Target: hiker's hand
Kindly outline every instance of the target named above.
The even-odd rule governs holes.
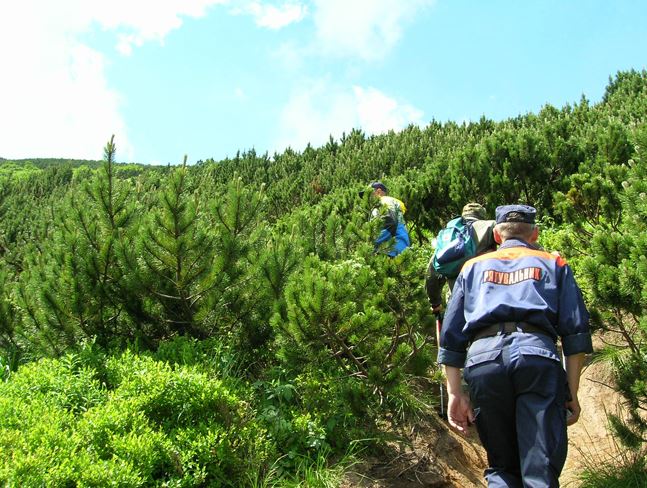
[[[474,422],[475,418],[471,403],[468,396],[462,393],[458,394],[449,394],[448,399],[448,420],[451,426],[461,434],[466,434],[470,425]]]
[[[442,304],[437,304],[439,305],[433,306],[431,307],[432,313],[436,315],[440,314],[442,311]]]
[[[567,416],[567,426],[572,425],[578,421],[581,412],[581,408],[579,402],[576,397],[574,400],[566,402],[566,408],[571,412],[571,416]]]

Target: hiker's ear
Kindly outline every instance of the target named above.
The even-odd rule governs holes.
[[[530,238],[530,243],[534,243],[538,240],[539,234],[539,227],[537,226],[536,225],[533,229],[532,234]]]
[[[493,235],[494,239],[497,244],[502,244],[502,240],[501,235],[495,226],[493,230]]]

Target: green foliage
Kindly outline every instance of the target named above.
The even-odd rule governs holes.
[[[60,354],[81,341],[95,338],[101,345],[138,335],[128,324],[129,315],[142,319],[141,308],[128,288],[127,270],[123,257],[132,247],[130,233],[135,215],[135,206],[130,197],[130,184],[116,179],[114,173],[115,144],[111,140],[105,148],[106,158],[103,167],[97,175],[83,185],[82,194],[72,194],[66,202],[65,212],[56,214],[57,227],[50,235],[44,250],[29,257],[29,268],[20,275],[16,297],[17,306],[27,314],[19,332],[41,354]]]
[[[433,318],[421,295],[422,285],[419,271],[422,260],[419,254],[412,250],[393,260],[386,260],[381,256],[351,259],[329,263],[313,257],[306,259],[302,272],[295,273],[286,289],[287,321],[278,315],[273,318],[273,325],[285,340],[286,354],[294,362],[298,356],[313,362],[327,362],[334,360],[345,374],[368,381],[382,397],[408,373],[424,374],[432,359],[426,352],[433,339]]]
[[[189,194],[186,165],[184,165],[169,176],[167,184],[160,194],[160,205],[150,213],[147,224],[138,240],[139,254],[143,263],[139,268],[138,288],[159,305],[156,322],[165,324],[151,332],[157,339],[179,334],[202,338],[206,338],[207,332],[196,323],[195,316],[207,292],[214,286],[213,279],[208,278],[213,265],[214,255],[213,239],[199,223],[200,216],[196,200]]]
[[[352,455],[346,455],[331,466],[326,453],[322,453],[315,459],[305,456],[300,456],[295,460],[296,466],[294,473],[285,473],[278,463],[272,466],[268,473],[261,479],[254,477],[250,478],[250,488],[261,488],[338,488],[341,484],[345,473],[355,462]]]
[[[281,486],[289,480],[304,480],[302,473],[303,468],[312,469],[317,465],[317,476],[330,476],[347,462],[342,460],[336,471],[328,466],[327,458],[337,459],[341,456],[348,461],[348,447],[354,445],[356,439],[363,439],[374,427],[366,416],[364,403],[368,393],[359,379],[341,377],[333,371],[329,371],[312,365],[294,377],[294,372],[281,368],[271,370],[267,379],[255,382],[253,386],[257,400],[257,420],[268,433],[281,456],[275,460],[269,471],[261,478],[265,486],[271,481]],[[364,398],[355,405],[359,408],[355,412],[348,398],[351,391],[360,392]]]
[[[200,485],[238,486],[252,473],[262,469],[271,450],[263,431],[248,422],[251,412],[248,405],[220,381],[190,367],[173,367],[148,357],[127,352],[119,356],[107,357],[102,367],[107,372],[107,382],[101,384],[93,365],[98,357],[91,355],[68,355],[59,360],[47,359],[21,367],[7,382],[0,384],[0,478],[1,484],[27,486],[99,485],[138,486],[162,485],[169,486],[193,486]]]
[[[156,360],[179,366],[187,366],[213,374],[230,382],[236,383],[243,374],[240,370],[240,364],[237,357],[237,351],[225,344],[217,337],[201,340],[184,336],[178,336],[170,340],[162,342],[153,355]]]
[[[614,167],[607,164],[588,165],[587,171],[595,172],[575,175],[572,179],[573,186],[567,195],[578,195],[576,199],[581,205],[562,206],[571,209],[565,215],[575,229],[584,229],[585,234],[578,239],[575,233],[563,236],[564,249],[579,254],[575,259],[596,326],[611,332],[618,338],[606,355],[613,363],[618,391],[625,397],[628,417],[627,422],[617,416],[610,416],[610,425],[620,442],[638,457],[644,457],[647,452],[647,422],[642,414],[647,407],[647,333],[647,200],[645,196],[647,191],[647,125],[642,124],[632,135],[635,151],[631,158]],[[565,202],[560,194],[558,201]],[[628,467],[627,475],[634,468]]]
[[[636,456],[631,453],[626,453],[620,452],[616,459],[611,462],[607,461],[597,462],[587,460],[586,467],[579,477],[581,482],[580,486],[583,488],[644,488],[647,484],[647,466],[644,457]]]

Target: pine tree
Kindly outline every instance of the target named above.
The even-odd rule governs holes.
[[[138,243],[139,254],[143,263],[140,270],[140,283],[146,297],[158,304],[160,308],[157,312],[159,324],[148,332],[157,340],[177,334],[200,338],[208,337],[207,331],[196,319],[196,315],[205,297],[218,283],[217,277],[211,273],[214,263],[214,238],[205,231],[197,196],[190,193],[185,155],[183,165],[171,174],[159,196],[159,207],[152,212]]]
[[[246,187],[240,177],[236,176],[228,185],[225,194],[211,203],[209,224],[210,232],[214,239],[215,259],[208,279],[217,284],[202,305],[199,316],[208,330],[234,342],[243,351],[252,350],[266,342],[270,334],[270,330],[267,321],[268,310],[263,308],[264,302],[256,302],[259,295],[258,287],[264,286],[264,282],[258,280],[255,263],[249,260],[257,247],[265,244],[258,240],[262,234],[258,229],[262,227],[260,219],[266,202],[263,184],[258,188]]]
[[[623,219],[620,231],[626,238],[626,251],[620,264],[618,286],[622,299],[616,303],[622,314],[615,314],[616,321],[611,323],[617,326],[622,321],[621,330],[629,350],[614,356],[617,383],[620,391],[627,400],[629,419],[626,423],[616,416],[611,416],[611,423],[622,442],[642,459],[647,455],[647,420],[644,414],[647,409],[647,167],[647,127],[643,126],[636,136],[636,144],[637,152],[629,162],[629,176],[623,183]],[[608,298],[602,294],[599,298]]]
[[[346,375],[362,379],[373,387],[379,398],[387,397],[390,390],[401,384],[409,374],[424,376],[432,361],[433,319],[422,295],[423,289],[418,270],[425,258],[420,254],[408,251],[394,260],[382,256],[358,255],[329,263],[313,256],[306,259],[303,269],[293,275],[286,288],[287,319],[277,313],[271,322],[283,339],[284,355],[293,366],[304,361],[324,364],[333,360]]]
[[[113,341],[137,336],[136,325],[128,314],[128,310],[136,310],[138,306],[132,306],[133,294],[124,287],[125,268],[122,256],[131,247],[131,230],[135,212],[134,204],[129,200],[130,184],[115,178],[115,148],[114,135],[105,147],[105,160],[99,173],[85,185],[83,191],[72,193],[67,200],[64,213],[54,216],[57,223],[45,250],[35,253],[31,258],[29,271],[22,274],[16,298],[25,315],[24,334],[35,344],[49,354],[59,354],[69,347],[75,347],[82,339],[95,339],[102,345]]]
[[[591,310],[594,325],[610,333],[604,336],[607,344],[602,356],[610,358],[614,366],[617,388],[627,401],[628,423],[615,415],[610,415],[611,425],[621,442],[637,455],[636,459],[643,459],[647,449],[647,422],[643,414],[647,407],[647,271],[647,149],[647,128],[643,127],[634,134],[636,151],[632,158],[623,164],[606,165],[607,153],[600,154],[604,161],[584,166],[588,173],[573,175],[572,187],[566,195],[559,195],[559,203],[565,217],[574,229],[581,229],[562,241],[565,251],[576,255],[573,261]]]
[[[11,284],[9,281],[7,272],[4,263],[0,267],[0,350],[9,351],[14,351],[17,353],[20,348],[16,335],[17,314],[14,306],[11,301],[10,288]]]
[[[295,245],[298,236],[294,227],[288,235],[277,232],[264,239],[265,244],[256,248],[251,260],[257,264],[258,282],[262,284],[259,288],[258,302],[265,302],[268,312],[267,316],[268,321],[274,313],[285,319],[287,315],[285,296],[285,288],[292,273],[298,268],[304,257],[303,249]]]

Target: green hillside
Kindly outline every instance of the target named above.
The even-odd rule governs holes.
[[[574,269],[596,329],[613,332],[616,342],[598,354],[615,366],[617,387],[627,400],[629,421],[610,419],[628,455],[618,473],[644,471],[647,435],[647,314],[647,72],[630,71],[611,77],[602,101],[594,105],[585,100],[559,108],[546,105],[538,112],[499,122],[483,118],[475,123],[436,122],[374,137],[355,130],[320,147],[271,155],[250,151],[222,161],[204,160],[193,166],[161,167],[116,163],[119,140],[107,142],[104,162],[50,159],[0,160],[0,483],[9,486],[299,486],[299,480],[310,480],[308,486],[333,486],[353,452],[380,452],[386,442],[380,426],[434,415],[440,374],[435,364],[434,320],[422,284],[434,234],[469,201],[480,201],[492,216],[497,205],[522,202],[538,208],[544,248],[558,249]],[[370,219],[373,200],[357,193],[378,178],[407,206],[406,220],[414,245],[394,260],[373,251],[380,223]],[[600,482],[588,472],[588,486],[613,486],[607,477]]]

